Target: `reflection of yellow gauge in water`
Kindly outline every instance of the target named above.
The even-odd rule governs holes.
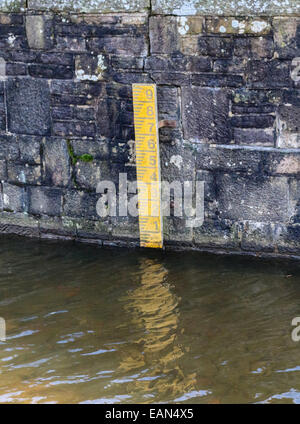
[[[161,179],[160,172],[159,144],[158,129],[156,84],[133,84],[133,99],[134,113],[137,177],[139,212],[140,244],[142,247],[159,248],[163,247],[160,183]]]
[[[140,269],[141,277],[140,282],[134,290],[130,290],[121,300],[127,313],[131,318],[132,330],[133,328],[131,342],[122,347],[122,359],[119,366],[119,371],[126,377],[135,375],[131,382],[128,382],[127,389],[140,398],[139,402],[145,402],[145,396],[150,393],[156,393],[149,401],[154,402],[163,396],[165,401],[178,398],[184,394],[196,390],[196,372],[188,371],[184,365],[186,360],[185,356],[186,351],[178,340],[182,331],[180,327],[179,297],[174,293],[172,288],[166,280],[168,273],[167,269],[157,260],[141,258]]]

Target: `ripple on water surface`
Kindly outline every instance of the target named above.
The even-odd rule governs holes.
[[[300,403],[300,344],[291,340],[291,320],[300,314],[300,264],[296,262],[263,260],[235,257],[222,257],[193,253],[170,253],[105,249],[66,243],[61,244],[0,237],[0,316],[6,320],[7,339],[0,343],[0,403],[152,403],[165,402],[204,403],[287,402]]]

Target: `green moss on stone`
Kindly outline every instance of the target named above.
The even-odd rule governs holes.
[[[79,161],[86,162],[92,162],[94,158],[92,155],[86,153],[79,156],[75,155],[73,148],[71,144],[70,140],[67,140],[67,145],[68,151],[71,161],[72,165],[77,165],[75,164]]]
[[[68,152],[73,166],[74,165],[77,163],[78,158],[74,153],[73,147],[72,146],[70,140],[67,140],[67,144]]]
[[[86,162],[90,162],[94,160],[92,159],[94,159],[92,155],[88,154],[84,154],[80,156],[77,158],[81,161]]]

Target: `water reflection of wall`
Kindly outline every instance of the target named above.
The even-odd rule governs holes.
[[[139,394],[156,393],[160,400],[165,399],[172,399],[194,389],[196,373],[185,374],[182,364],[187,348],[179,344],[179,334],[184,331],[180,326],[179,298],[172,292],[172,288],[166,279],[168,273],[162,264],[155,260],[142,258],[141,260],[140,271],[141,277],[139,286],[121,299],[126,311],[131,317],[132,328],[134,336],[130,348],[123,350],[122,359],[118,370],[128,375],[136,373],[138,377],[130,384],[132,391],[136,390]]]

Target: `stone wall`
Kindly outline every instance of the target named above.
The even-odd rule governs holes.
[[[135,179],[133,116],[131,84],[139,82],[157,83],[159,118],[175,120],[178,127],[160,129],[162,180],[205,180],[205,219],[202,227],[190,229],[183,218],[164,218],[165,245],[224,251],[300,256],[300,85],[295,58],[300,57],[300,32],[299,3],[293,0],[232,2],[165,0],[120,0],[116,1],[84,0],[73,1],[1,0],[0,5],[0,56],[6,65],[6,77],[0,81],[0,232],[46,238],[68,238],[104,244],[137,245],[139,235],[137,218],[114,217],[101,220],[96,212],[96,185],[99,180],[108,179],[118,183],[119,172],[126,172],[131,180]]]

